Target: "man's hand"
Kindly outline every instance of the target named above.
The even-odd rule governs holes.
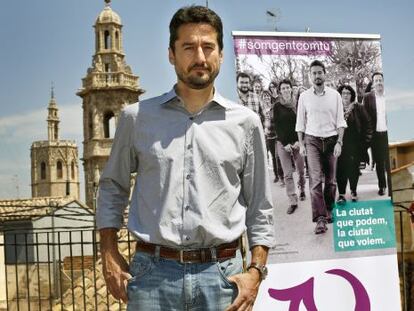
[[[293,149],[295,150],[300,148],[300,145],[298,141],[296,141],[292,146]]]
[[[249,269],[248,272],[234,275],[229,277],[229,281],[235,283],[238,289],[238,295],[234,301],[225,311],[233,311],[252,310],[253,305],[255,301],[258,291],[260,283],[260,273],[255,269]]]
[[[288,144],[284,146],[285,151],[289,153],[293,152],[292,151],[292,145],[290,144]]]
[[[115,299],[122,300],[125,304],[128,300],[126,288],[127,282],[132,276],[129,273],[129,268],[128,264],[124,258],[119,252],[117,246],[117,237],[116,230],[112,229],[100,229],[101,243],[101,248],[103,272],[104,277],[108,289]]]
[[[341,144],[337,142],[335,145],[334,150],[334,155],[335,157],[339,157],[341,153],[342,149],[342,148]]]
[[[302,157],[305,157],[307,154],[305,146],[303,143],[300,143],[299,146],[299,152]]]

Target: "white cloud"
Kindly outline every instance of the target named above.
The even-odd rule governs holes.
[[[43,140],[47,139],[47,124],[46,120],[47,116],[47,110],[44,108],[32,111],[23,114],[18,114],[0,118],[0,138],[2,142],[12,142],[17,143],[22,142],[26,142],[28,138],[32,141],[39,140]],[[60,135],[61,139],[76,139],[82,136],[82,110],[80,104],[73,104],[71,105],[59,106],[60,126]]]
[[[386,99],[387,103],[387,110],[390,111],[394,111],[414,108],[414,90],[404,89],[397,89],[393,88],[391,89],[387,89]]]

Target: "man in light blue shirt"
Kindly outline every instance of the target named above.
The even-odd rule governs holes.
[[[263,131],[259,117],[247,108],[223,98],[214,88],[214,80],[218,74],[223,57],[222,23],[220,17],[210,9],[200,6],[191,6],[177,10],[170,24],[169,62],[175,67],[178,82],[170,92],[127,107],[121,114],[109,161],[101,177],[97,213],[97,225],[100,232],[103,270],[108,289],[115,298],[127,301],[129,310],[186,310],[195,307],[204,310],[235,310],[252,306],[261,281],[266,275],[266,263],[268,250],[274,243],[273,213]],[[128,204],[130,188],[130,177],[133,172],[137,174],[129,208],[128,228],[137,238],[136,254],[129,268],[117,247],[117,232],[123,224],[123,212]],[[246,229],[252,258],[247,272],[243,273],[238,240]]]

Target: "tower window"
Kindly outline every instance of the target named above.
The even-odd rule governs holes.
[[[104,48],[106,49],[110,49],[112,47],[111,36],[109,31],[107,29],[104,33]]]
[[[92,139],[94,137],[93,124],[93,116],[91,110],[88,115],[88,123],[89,139]]]
[[[58,124],[54,124],[54,140],[58,140]]]
[[[57,179],[62,179],[63,177],[63,168],[62,163],[61,161],[57,161],[56,171],[57,175]]]
[[[119,51],[120,49],[120,45],[119,34],[117,30],[115,33],[115,39],[116,47]]]
[[[112,138],[115,131],[115,120],[114,115],[112,111],[109,111],[104,114],[104,137],[107,138]]]
[[[74,180],[75,178],[75,163],[73,160],[71,163],[71,179]]]
[[[42,180],[46,179],[46,164],[45,162],[41,162],[40,171],[40,176]]]

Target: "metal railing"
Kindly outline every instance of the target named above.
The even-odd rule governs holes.
[[[414,253],[407,245],[406,241],[412,237],[406,237],[406,232],[411,232],[406,227],[411,225],[413,215],[411,210],[408,209],[402,205],[397,204],[394,209],[395,221],[398,228],[396,231],[396,238],[398,246],[397,250],[398,256],[398,264],[400,281],[401,303],[402,311],[414,311]]]
[[[111,310],[117,309],[125,310],[126,306],[112,297],[107,291],[102,272],[98,242],[95,230],[60,230],[48,231],[16,228],[15,230],[9,230],[1,232],[4,236],[3,243],[0,243],[0,250],[4,255],[4,265],[0,269],[4,269],[5,281],[5,291],[7,303],[7,310]],[[119,248],[129,263],[132,254],[133,238],[123,229],[119,242]]]

